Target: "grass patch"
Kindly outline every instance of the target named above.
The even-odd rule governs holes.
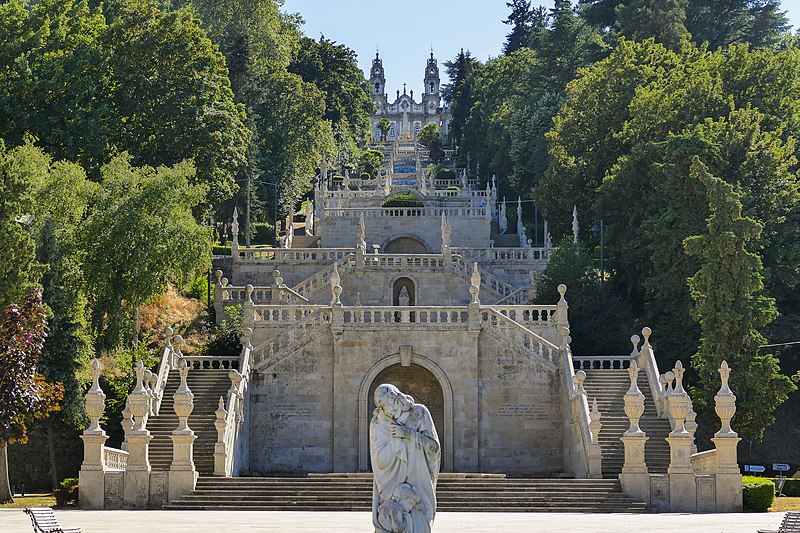
[[[800,511],[800,497],[776,497],[772,505],[769,509],[769,512],[777,512],[796,511]]]
[[[14,502],[0,505],[0,509],[21,509],[37,507],[54,507],[56,502],[55,496],[51,493],[46,494],[32,494],[24,496],[14,496]]]

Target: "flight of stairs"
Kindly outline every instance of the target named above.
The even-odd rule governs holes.
[[[220,396],[227,398],[227,392],[231,385],[228,375],[229,370],[221,369],[189,369],[187,384],[194,395],[194,407],[188,421],[189,428],[193,430],[197,438],[194,442],[193,455],[196,469],[202,475],[212,475],[214,468],[214,448],[217,438],[217,433],[214,423],[216,417],[215,412],[218,406],[218,400]],[[171,370],[167,382],[158,416],[149,418],[146,426],[153,437],[149,449],[149,459],[153,471],[169,471],[172,459],[172,442],[170,435],[178,426],[178,418],[173,409],[173,396],[180,384],[180,377],[177,370]]]
[[[603,477],[609,479],[617,479],[624,462],[624,448],[620,437],[629,427],[629,420],[624,412],[624,396],[631,385],[627,369],[590,369],[585,371],[587,375],[584,385],[590,406],[596,397],[601,417],[600,421],[602,425],[599,438],[602,451],[602,469]],[[653,398],[644,372],[640,372],[637,383],[640,390],[645,396],[645,412],[640,421],[640,427],[646,434],[649,439],[645,446],[645,460],[650,473],[665,473],[669,464],[669,448],[666,438],[671,429],[668,419],[657,417]]]
[[[609,513],[615,512],[636,513],[648,511],[646,504],[623,495],[618,480],[530,479],[498,478],[464,478],[445,474],[440,477],[437,487],[437,512],[576,512]],[[316,476],[304,478],[225,478],[199,477],[196,490],[167,505],[164,509],[181,510],[281,510],[306,511],[371,511],[372,491],[372,477],[367,474],[357,474],[352,477],[338,476]]]

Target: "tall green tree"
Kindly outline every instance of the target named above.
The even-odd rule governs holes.
[[[449,83],[445,84],[442,91],[443,98],[450,104],[452,117],[449,130],[450,142],[457,145],[461,142],[464,127],[470,112],[475,102],[473,95],[473,91],[477,76],[482,68],[480,61],[472,56],[470,52],[462,49],[454,60],[444,62],[449,79]]]
[[[503,54],[509,55],[521,48],[530,46],[530,37],[537,19],[537,10],[531,8],[531,0],[513,0],[505,4],[511,11],[508,17],[503,22],[511,27],[511,31],[507,36],[503,48]]]
[[[138,336],[137,309],[166,291],[170,282],[181,285],[190,280],[197,271],[205,271],[210,257],[210,236],[207,230],[198,225],[191,211],[204,200],[205,189],[193,184],[194,168],[189,162],[169,167],[132,167],[130,155],[122,154],[103,167],[103,182],[81,235],[86,247],[84,275],[93,310],[93,324],[98,334],[99,347],[113,348],[124,341],[135,344]]]
[[[688,4],[686,26],[694,41],[698,43],[708,42],[710,49],[726,48],[732,45],[746,43],[755,48],[768,48],[775,47],[789,30],[790,26],[786,13],[781,10],[780,0],[690,0]]]
[[[4,309],[0,322],[0,504],[13,501],[8,475],[7,444],[27,442],[28,427],[33,420],[45,418],[51,413],[58,410],[63,388],[61,383],[48,383],[36,369],[46,336],[47,312],[42,303],[40,289],[34,288],[28,294],[21,305],[11,304]]]
[[[7,151],[4,143],[0,139],[0,240],[3,244],[3,252],[0,256],[0,304],[4,308],[12,303],[19,302],[23,295],[38,281],[43,268],[36,260],[35,242],[30,233],[30,217],[33,207],[31,185],[19,168],[24,164],[24,159]]]
[[[695,304],[693,314],[700,324],[702,333],[699,349],[692,359],[692,365],[701,378],[695,388],[699,407],[710,412],[717,387],[716,370],[724,359],[734,368],[731,384],[737,395],[736,428],[750,438],[760,440],[766,427],[773,422],[775,409],[786,400],[788,393],[796,389],[789,377],[781,374],[778,360],[773,355],[759,353],[759,347],[767,342],[761,332],[778,314],[773,301],[763,295],[762,264],[759,256],[747,249],[758,237],[763,228],[757,221],[742,215],[742,201],[732,185],[711,174],[697,157],[692,160],[691,174],[706,186],[711,214],[707,221],[706,234],[689,237],[685,240],[686,252],[701,259],[703,265],[688,282]]]
[[[687,7],[689,0],[631,0],[626,4],[619,5],[616,9],[617,21],[617,32],[626,38],[634,40],[642,40],[650,38],[670,48],[676,48],[682,39],[689,36],[685,24]]]

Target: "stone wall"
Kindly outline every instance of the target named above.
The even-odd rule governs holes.
[[[49,450],[45,431],[35,431],[30,434],[28,443],[24,445],[9,445],[8,449],[9,477],[12,487],[16,487],[17,492],[21,492],[23,484],[27,494],[33,491],[48,491],[52,489],[52,484],[50,471]],[[61,433],[57,432],[54,437],[56,446],[55,457],[58,468],[58,482],[68,477],[77,477],[83,457],[83,445],[78,432]]]
[[[462,472],[500,472],[523,475],[547,474],[563,472],[561,388],[559,371],[551,364],[535,361],[483,332],[469,332],[466,325],[419,326],[398,323],[347,329],[336,337],[327,332],[278,362],[256,372],[250,392],[250,465],[246,470],[257,474],[368,471],[368,426],[371,415],[369,394],[383,370],[413,365],[434,376],[442,388],[443,412],[434,414],[443,443],[443,470]]]
[[[561,375],[551,363],[544,363],[513,349],[489,335],[481,334],[480,347],[480,471],[518,475],[545,475],[564,472],[562,444],[564,417],[560,408],[562,392]]]

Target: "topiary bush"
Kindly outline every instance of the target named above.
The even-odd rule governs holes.
[[[274,244],[274,228],[272,224],[268,223],[252,223],[252,229],[251,244]]]
[[[360,179],[363,180],[368,180],[372,178],[372,177],[369,173],[365,172],[362,172],[359,176]]]
[[[775,486],[771,479],[751,476],[743,476],[743,507],[745,511],[766,512],[772,505],[775,498]]]
[[[457,186],[449,186],[445,189],[448,190],[457,191],[461,191],[461,188]]]
[[[411,194],[404,193],[402,194],[397,194],[392,196],[383,202],[382,207],[424,207],[424,203],[417,197]]]

